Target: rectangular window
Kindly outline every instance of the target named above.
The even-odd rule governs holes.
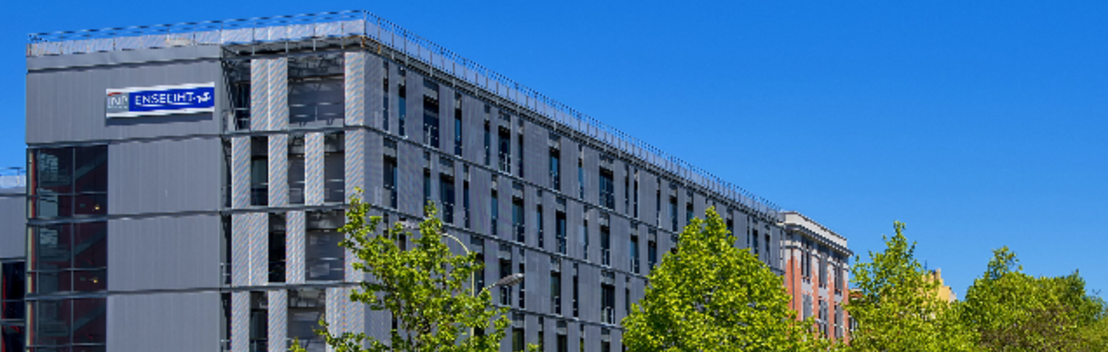
[[[250,291],[250,298],[249,325],[249,345],[251,350],[257,351],[266,350],[268,341],[268,298],[266,292],[258,291]]]
[[[464,223],[465,228],[469,229],[471,225],[470,224],[470,195],[469,182],[465,181],[463,184],[463,189]]]
[[[463,124],[462,119],[461,96],[456,94],[455,107],[454,136],[454,156],[462,156],[463,144]]]
[[[544,230],[543,211],[543,207],[540,205],[536,207],[536,221],[537,237],[537,241],[536,245],[537,247],[545,249]],[[541,199],[541,197],[538,198]]]
[[[635,170],[634,175],[633,187],[634,187],[632,195],[633,195],[633,217],[637,219],[639,216],[639,181],[638,170]]]
[[[23,321],[25,318],[25,309],[24,300],[26,289],[26,275],[24,262],[6,262],[0,264],[0,321]],[[22,335],[18,340],[22,343]]]
[[[324,141],[325,152],[324,157],[324,182],[325,202],[336,203],[343,203],[345,199],[345,136],[343,131],[324,134]]]
[[[406,138],[406,113],[407,109],[406,102],[406,87],[403,83],[398,86],[398,92],[399,96],[398,103],[398,125],[399,135]]]
[[[107,145],[84,147],[44,149],[32,149],[29,167],[32,171],[28,188],[31,193],[32,205],[29,214],[30,218],[58,218],[80,216],[107,215],[107,188],[108,164]]]
[[[769,234],[766,234],[764,240],[764,247],[766,255],[765,260],[769,265],[769,261],[772,260],[772,254],[770,247],[771,243],[770,236]]]
[[[524,213],[523,200],[518,198],[513,198],[512,203],[512,213],[513,231],[515,235],[515,240],[521,243],[525,243],[525,218]]]
[[[524,141],[523,134],[519,134],[517,138],[518,144],[517,152],[518,176],[522,178],[524,177]]]
[[[602,265],[607,266],[611,266],[611,244],[610,231],[607,226],[600,226],[600,233]]]
[[[614,324],[615,289],[613,285],[601,285],[601,297],[600,297],[602,305],[602,322],[609,324]]]
[[[27,324],[31,329],[29,345],[34,350],[56,350],[69,351],[71,346],[77,345],[80,350],[103,350],[106,342],[106,298],[87,298],[79,299],[38,300],[30,304],[30,318]]]
[[[268,249],[269,263],[269,282],[274,283],[281,283],[285,282],[286,276],[286,220],[285,213],[270,213],[268,222],[269,228]]]
[[[629,250],[630,256],[630,268],[633,273],[638,274],[639,272],[639,256],[638,237],[633,235],[630,238]]]
[[[294,204],[301,205],[305,203],[306,170],[305,157],[305,136],[302,134],[293,134],[288,136],[288,167],[287,165],[288,172],[287,179],[288,183],[289,203]]]
[[[520,352],[525,350],[524,331],[522,328],[512,328],[512,351]]]
[[[759,250],[759,245],[758,241],[759,235],[757,230],[753,230],[753,234],[752,239],[753,239],[752,248],[754,251],[754,255],[759,258],[761,258]]]
[[[91,222],[89,223],[46,225],[32,227],[33,240],[28,277],[34,278],[29,292],[35,294],[44,294],[64,292],[93,292],[106,290],[107,285],[108,245],[107,222]]]
[[[583,161],[579,159],[578,168],[578,176],[579,194],[579,198],[584,199],[585,195],[585,177],[583,165]]]
[[[568,336],[563,333],[559,333],[557,336],[556,347],[556,351],[559,352],[568,352],[568,348],[567,337]]]
[[[519,289],[518,306],[521,309],[527,308],[526,307],[525,301],[526,297],[526,284],[525,286],[526,276],[518,284]],[[524,250],[521,248],[519,251],[519,257],[517,265],[518,267],[518,273],[525,273],[525,261]]]
[[[562,314],[561,305],[561,272],[550,272],[550,292],[552,313],[560,315]]]
[[[652,270],[656,266],[658,257],[657,256],[657,246],[655,241],[651,240],[648,243],[648,265]]]
[[[310,211],[305,214],[306,243],[304,255],[306,280],[311,281],[340,281],[344,279],[345,261],[345,250],[338,244],[344,239],[344,235],[337,230],[343,224],[344,214],[341,210],[337,211]],[[401,247],[405,241],[401,239]]]
[[[671,227],[671,231],[678,232],[678,222],[677,201],[676,197],[670,197],[669,208]]]
[[[396,209],[398,206],[397,202],[398,200],[397,194],[398,174],[397,162],[395,158],[386,156],[384,159],[384,187],[389,207]]]
[[[624,189],[625,193],[624,194],[624,213],[629,214],[631,210],[630,199],[631,199],[630,192],[630,179],[629,168],[625,168]]]
[[[560,150],[551,148],[550,151],[549,170],[551,182],[551,187],[555,190],[560,192]]]
[[[477,261],[480,267],[485,268],[484,251],[484,240],[475,235],[471,235],[470,238],[471,249],[476,253]],[[479,294],[482,289],[487,286],[485,276],[486,270],[482,269],[475,273],[475,287],[473,291],[475,295]]]
[[[601,168],[599,172],[599,199],[600,205],[608,209],[614,209],[615,202],[614,199],[614,191],[613,174],[611,170]]]
[[[501,127],[498,134],[498,161],[499,171],[506,173],[511,173],[511,152],[510,133]]]
[[[686,210],[686,224],[691,223],[693,218],[694,218],[694,213],[693,206],[691,203],[687,203]]]
[[[320,346],[325,343],[314,331],[321,328],[317,322],[324,316],[327,301],[325,288],[319,287],[293,289],[287,290],[287,338],[291,341],[298,340],[302,346],[311,350],[312,346]]]
[[[490,208],[491,206],[490,215],[490,232],[493,237],[498,236],[498,228],[499,206],[498,199],[496,191],[492,191],[492,194],[490,200]]]
[[[578,268],[578,264],[574,262],[573,266],[572,289],[573,316],[578,318],[579,314],[579,285]]]
[[[425,144],[437,149],[440,147],[439,138],[440,140],[439,127],[440,129],[439,118],[438,84],[425,79],[424,82],[425,93],[423,97],[423,109],[424,117],[423,122],[424,144]]]
[[[430,205],[433,199],[432,196],[430,171],[425,169],[423,173],[423,206],[427,206]]]
[[[579,231],[580,239],[580,243],[582,246],[582,259],[587,261],[589,256],[589,247],[588,224],[588,219],[587,221],[588,213],[587,209],[583,217],[584,218],[583,223]]]
[[[251,194],[251,205],[256,206],[264,206],[268,204],[268,138],[265,136],[255,136],[250,138],[251,144],[251,159],[250,172]]]
[[[456,202],[455,197],[454,179],[448,175],[442,174],[440,177],[440,198],[443,221],[449,224],[454,224],[454,207]]]
[[[382,129],[388,133],[390,129],[389,119],[390,121],[389,108],[389,85],[389,69],[388,62],[384,60],[383,64],[385,73],[383,80],[383,104],[382,125]]]
[[[511,287],[505,286],[500,286],[500,304],[508,307],[511,303]],[[511,260],[501,259],[499,262],[500,277],[503,278],[512,275],[511,264]]]
[[[558,253],[563,254],[563,255],[567,254],[567,247],[566,230],[567,232],[566,216],[564,212],[556,212],[556,231],[557,249]]]

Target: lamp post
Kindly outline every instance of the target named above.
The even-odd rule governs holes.
[[[517,285],[523,281],[524,277],[524,273],[515,273],[501,278],[495,283],[489,286],[481,288],[481,290],[477,290],[475,286],[475,273],[471,272],[470,286],[476,293],[487,289],[491,289],[497,287],[509,287]],[[442,235],[453,240],[460,245],[468,257],[473,254],[472,253],[465,244],[458,237],[446,232],[441,232]],[[418,229],[418,225],[412,222],[405,222],[404,227],[409,230],[413,229]],[[469,336],[472,337],[474,329],[470,326]]]

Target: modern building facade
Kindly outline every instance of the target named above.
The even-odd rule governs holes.
[[[798,212],[788,211],[783,213],[785,234],[782,240],[784,259],[786,287],[792,297],[791,308],[798,312],[797,319],[815,318],[816,329],[821,336],[838,341],[849,342],[850,318],[843,306],[849,299],[849,259],[853,254],[848,247],[846,238]]]
[[[22,351],[24,339],[26,333],[24,296],[26,291],[25,257],[26,253],[25,239],[26,239],[25,215],[26,199],[23,168],[0,168],[0,352]]]
[[[673,245],[688,220],[714,206],[737,236],[737,246],[750,249],[775,272],[787,276],[791,255],[788,215],[766,201],[362,10],[349,12],[32,35],[27,54],[27,124],[28,164],[26,225],[18,239],[3,238],[13,261],[26,259],[26,345],[29,351],[285,351],[294,338],[314,352],[325,348],[311,330],[323,316],[334,330],[364,332],[383,339],[393,327],[391,318],[348,300],[349,291],[365,276],[354,269],[349,255],[338,246],[346,199],[357,190],[387,222],[418,220],[427,201],[438,203],[446,230],[479,254],[487,267],[475,280],[483,287],[513,273],[525,273],[522,284],[495,289],[495,303],[511,308],[512,325],[501,350],[513,351],[533,342],[547,351],[620,351],[621,320],[643,293],[649,271]]]

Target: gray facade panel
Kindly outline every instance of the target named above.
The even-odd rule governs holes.
[[[423,215],[423,166],[423,149],[406,143],[398,142],[398,178],[397,183],[398,189],[398,207],[400,211],[409,214]]]
[[[406,101],[407,105],[405,131],[408,138],[412,141],[421,144],[425,142],[422,130],[423,120],[423,93],[424,89],[423,84],[423,76],[412,71],[408,70],[406,74]]]
[[[108,297],[107,329],[108,333],[107,348],[111,351],[134,352],[157,351],[220,351],[220,335],[221,306],[220,295],[216,292],[198,292],[196,293],[170,293],[143,295],[118,295]]]
[[[219,114],[205,113],[198,114],[106,119],[104,110],[107,88],[142,87],[194,83],[223,82],[221,62],[213,58],[202,61],[180,61],[137,64],[123,67],[98,67],[52,71],[32,71],[27,74],[27,107],[26,142],[31,145],[64,142],[69,143],[85,141],[207,134],[216,134],[220,132]],[[216,111],[222,111],[226,104],[225,93],[222,84],[216,84]],[[59,99],[65,100],[64,104],[59,104]]]
[[[221,202],[222,142],[218,137],[178,140],[162,140],[109,144],[108,210],[112,214],[162,213],[188,211],[203,211],[217,209]]]
[[[137,64],[155,62],[163,62],[204,59],[220,59],[222,52],[222,48],[215,46],[187,46],[150,50],[116,51],[70,55],[44,56],[27,58],[27,71],[35,71],[49,69],[58,69],[129,64]]]
[[[0,259],[20,258],[25,256],[26,246],[26,208],[27,200],[20,192],[19,194],[0,194],[0,245]]]
[[[108,255],[110,259],[108,289],[114,291],[212,288],[219,287],[221,278],[220,263],[220,216],[212,214],[177,217],[164,217],[137,219],[114,219],[109,221],[109,242]]]

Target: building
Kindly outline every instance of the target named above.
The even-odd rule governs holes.
[[[23,168],[0,168],[0,352],[22,351],[25,332],[25,313],[24,297],[26,288],[25,263],[26,248],[25,244],[26,234],[25,218],[26,200]]]
[[[779,274],[786,274],[785,218],[777,206],[365,11],[347,12],[32,35],[27,54],[28,209],[27,214],[27,346],[39,349],[73,347],[72,351],[284,351],[294,337],[316,352],[324,349],[312,330],[323,313],[333,329],[386,337],[392,322],[385,314],[348,301],[348,292],[362,277],[337,245],[345,201],[359,187],[376,214],[390,221],[419,220],[426,200],[438,202],[447,231],[463,240],[487,265],[477,284],[483,287],[513,273],[525,273],[523,284],[498,288],[494,300],[511,309],[512,326],[501,350],[515,350],[530,342],[550,351],[619,351],[622,319],[644,292],[645,278],[690,218],[714,205],[740,241]]]
[[[783,212],[785,233],[782,244],[784,254],[786,287],[792,297],[791,307],[799,313],[798,319],[815,318],[816,327],[822,336],[836,340],[849,341],[850,318],[843,306],[849,299],[848,283],[849,259],[853,254],[848,248],[846,238],[798,212]]]
[[[941,268],[928,271],[925,275],[928,281],[938,282],[935,292],[936,297],[945,302],[952,303],[957,300],[956,296],[951,287],[946,285],[941,274]]]

